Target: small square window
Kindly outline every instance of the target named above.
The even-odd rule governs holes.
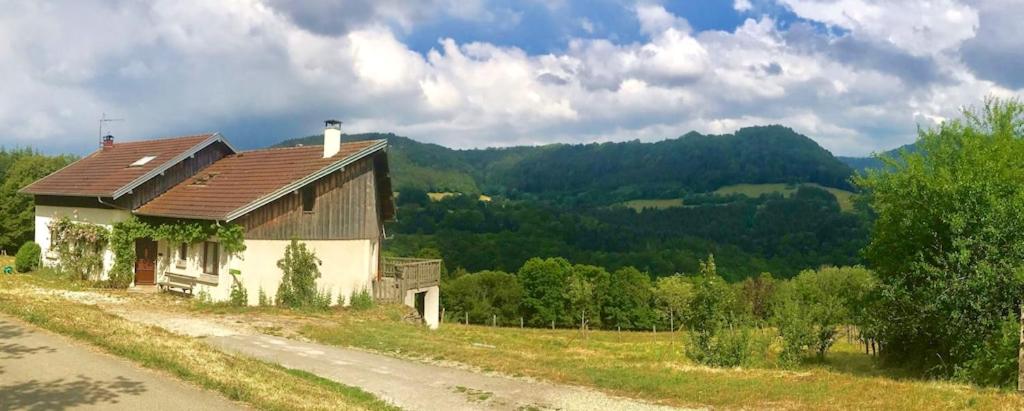
[[[203,273],[211,275],[219,275],[219,244],[215,242],[204,242],[203,263]]]
[[[314,211],[316,200],[316,195],[314,187],[310,186],[305,186],[301,191],[303,212],[310,213]]]

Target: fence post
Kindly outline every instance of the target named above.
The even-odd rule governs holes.
[[[671,332],[675,332],[676,330],[674,326],[674,310],[670,310],[670,328]]]
[[[520,319],[520,327],[521,329],[524,328],[524,321],[522,316]]]
[[[1019,366],[1018,371],[1018,392],[1024,392],[1024,302],[1021,306],[1020,322],[1021,326],[1021,330],[1019,340],[1019,347],[1018,362]]]
[[[551,325],[551,329],[554,330],[555,328],[555,320],[552,320]]]
[[[465,314],[465,325],[469,325],[468,312],[463,313]]]
[[[496,327],[496,314],[492,314],[492,327]]]
[[[655,335],[657,331],[656,330],[656,325],[652,325],[652,330]]]

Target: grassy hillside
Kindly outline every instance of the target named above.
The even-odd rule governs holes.
[[[741,194],[751,198],[755,198],[765,194],[778,193],[788,197],[794,193],[800,185],[796,184],[737,184],[719,188],[713,193],[721,195]],[[852,198],[854,193],[845,190],[822,186],[817,184],[809,183],[811,184],[801,184],[815,187],[826,190],[836,198],[841,210],[846,211],[853,211],[853,205]]]

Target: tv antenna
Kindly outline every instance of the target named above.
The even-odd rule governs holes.
[[[101,147],[103,143],[103,136],[104,136],[103,132],[104,124],[110,122],[115,122],[124,121],[124,118],[107,118],[105,113],[102,113],[101,117],[99,120],[99,126],[98,137]]]

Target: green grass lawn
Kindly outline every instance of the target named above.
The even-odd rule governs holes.
[[[774,184],[740,184],[725,186],[718,189],[713,193],[722,195],[741,194],[750,197],[758,197],[765,194],[775,193],[779,193],[785,196],[789,196],[796,191],[799,185],[778,183]],[[803,184],[815,187],[828,191],[836,198],[841,210],[846,211],[853,211],[852,197],[854,193],[844,190],[819,185],[813,183]]]

